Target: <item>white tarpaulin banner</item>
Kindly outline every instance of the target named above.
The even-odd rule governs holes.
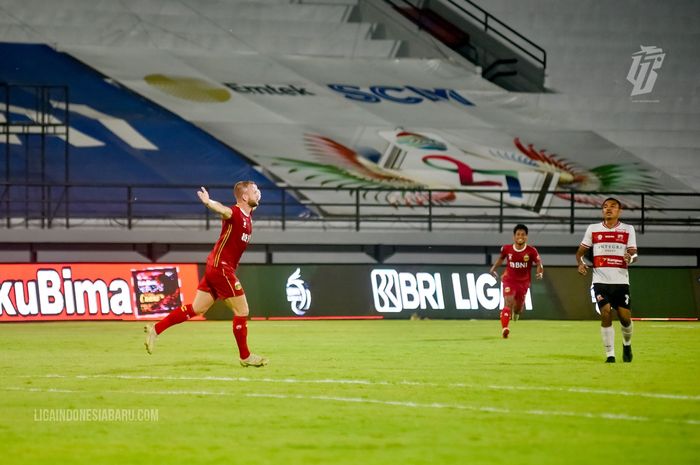
[[[576,202],[598,205],[602,197],[586,195],[585,191],[679,191],[679,182],[591,131],[581,131],[558,125],[549,115],[528,104],[528,99],[505,91],[487,81],[445,61],[412,59],[390,60],[262,56],[255,53],[212,55],[168,51],[123,49],[108,50],[77,47],[67,51],[127,87],[203,129],[253,160],[270,176],[293,186],[308,186],[380,188],[387,190],[372,197],[367,213],[389,214],[397,206],[424,207],[428,203],[468,208],[469,214],[485,214],[501,201],[542,216],[554,205],[567,206],[573,193]],[[301,190],[296,194],[312,202],[337,202],[336,207],[324,207],[319,214],[347,213],[348,192]],[[639,204],[639,195],[622,199],[629,207]],[[664,206],[664,198],[654,198],[646,206]],[[441,189],[429,196],[427,189]],[[555,197],[550,193],[555,188],[560,191]],[[455,215],[468,213],[454,209]]]

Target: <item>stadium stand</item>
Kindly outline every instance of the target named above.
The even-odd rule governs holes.
[[[676,1],[662,4],[651,1],[600,2],[592,0],[568,1],[527,0],[520,2],[496,0],[488,3],[489,11],[520,30],[527,31],[529,36],[547,49],[549,58],[549,84],[556,92],[533,96],[532,103],[545,110],[553,110],[581,129],[594,130],[610,141],[670,174],[697,192],[700,188],[700,136],[697,130],[700,125],[700,91],[696,77],[700,71],[696,55],[696,45],[700,32],[695,18],[700,14],[700,4],[692,1]],[[640,51],[640,46],[658,46],[666,53],[651,96],[630,98],[631,85],[626,79],[634,52]]]
[[[194,2],[57,0],[49,9],[38,0],[0,2],[1,95],[6,103],[3,151],[4,203],[3,260],[18,261],[121,255],[142,260],[198,260],[213,237],[200,229],[216,226],[197,204],[193,192],[199,184],[212,185],[215,198],[226,199],[231,180],[250,177],[260,183],[265,194],[250,262],[452,262],[485,264],[508,237],[513,221],[527,221],[552,264],[569,264],[582,227],[598,214],[595,206],[609,191],[623,195],[631,221],[643,230],[646,249],[659,256],[658,264],[697,266],[699,155],[696,62],[670,59],[690,52],[696,26],[679,16],[665,17],[657,29],[641,10],[620,22],[606,19],[632,5],[606,6],[582,1],[565,17],[554,4],[490,2],[488,10],[548,50],[547,93],[511,92],[482,77],[483,70],[384,1],[255,2],[212,0]],[[632,56],[643,45],[667,40],[668,55],[652,97],[659,102],[632,102],[627,76]],[[45,115],[65,106],[71,117],[67,137],[10,133],[9,127],[32,120],[29,101],[46,105]],[[45,85],[69,86],[67,98],[45,98]],[[653,28],[658,35],[635,36]],[[56,186],[47,195],[45,181]]]

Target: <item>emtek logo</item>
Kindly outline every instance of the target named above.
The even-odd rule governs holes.
[[[473,273],[450,273],[450,279],[452,286],[447,286],[443,291],[443,282],[441,273],[411,272],[399,272],[393,269],[376,269],[371,272],[371,281],[375,308],[377,312],[386,313],[396,313],[406,310],[427,309],[438,310],[445,309],[446,294],[452,293],[451,297],[457,310],[494,310],[502,307],[503,303],[502,295],[498,281],[488,273],[477,274]],[[532,300],[528,290],[525,305],[527,310],[532,310]]]
[[[291,309],[295,314],[300,316],[304,315],[311,305],[311,294],[308,286],[302,278],[301,280],[300,268],[297,268],[296,271],[289,276],[286,285],[286,291],[287,299],[290,303]]]
[[[238,94],[267,95],[296,96],[314,96],[315,94],[307,89],[308,88],[299,85],[285,84],[277,84],[273,85],[269,84],[250,84],[228,83],[223,84]]]

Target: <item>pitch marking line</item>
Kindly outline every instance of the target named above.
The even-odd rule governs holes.
[[[655,418],[622,414],[608,413],[599,414],[587,412],[532,410],[517,411],[499,407],[483,406],[474,406],[462,404],[428,403],[383,400],[363,398],[330,396],[273,394],[248,393],[242,395],[252,398],[262,398],[286,400],[309,400],[348,403],[382,405],[422,409],[436,409],[457,410],[508,415],[530,415],[546,417],[564,417],[642,422],[660,422],[677,424],[700,425],[700,420],[692,419],[683,420],[668,418]],[[105,394],[169,395],[204,396],[241,396],[239,392],[195,390],[158,390],[154,391],[138,390],[107,390],[100,393]],[[2,387],[0,390],[9,391],[31,392],[96,394],[96,391],[64,390],[17,387]]]
[[[581,387],[573,387],[565,388],[546,386],[507,386],[490,385],[486,386],[491,389],[502,390],[531,391],[544,391],[561,392],[608,395],[612,394],[621,396],[640,397],[677,400],[687,400],[696,401],[700,400],[700,396],[662,393],[635,392],[614,390],[596,389]],[[457,383],[449,385],[455,387],[463,387],[474,388],[474,385]]]
[[[320,379],[302,380],[290,378],[282,378],[278,379],[270,378],[224,377],[206,376],[202,377],[182,376],[117,375],[78,375],[70,376],[53,374],[38,376],[22,376],[26,378],[69,378],[73,377],[77,379],[115,379],[138,380],[185,381],[207,381],[240,382],[278,383],[297,384],[326,384],[349,385],[378,385],[382,386],[401,385],[432,387],[442,387],[436,383],[408,381],[401,381],[397,382],[343,379]],[[542,391],[586,394],[613,395],[662,399],[692,401],[700,401],[700,395],[688,395],[663,393],[637,392],[577,387],[525,386],[495,385],[482,385],[462,383],[448,383],[443,387],[450,387],[476,389],[510,390],[525,391]]]

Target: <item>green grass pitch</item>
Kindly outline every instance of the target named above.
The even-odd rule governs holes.
[[[0,447],[3,464],[305,464],[587,464],[697,464],[700,456],[700,348],[698,323],[635,322],[633,364],[621,364],[621,334],[615,322],[618,364],[604,364],[598,322],[514,321],[510,339],[501,339],[499,321],[250,321],[250,348],[271,358],[269,366],[260,369],[239,367],[230,322],[190,322],[172,328],[160,337],[154,355],[145,354],[141,323],[57,323],[0,325]],[[102,418],[85,421],[56,421],[50,412],[122,408],[133,412],[156,408],[156,421],[110,421]]]

